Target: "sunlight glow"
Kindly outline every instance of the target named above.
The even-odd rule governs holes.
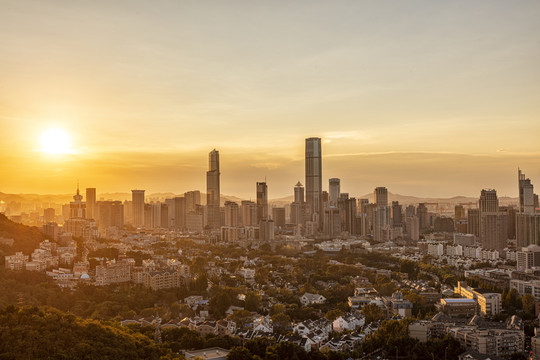
[[[61,129],[56,128],[52,128],[45,131],[41,134],[40,139],[41,148],[40,151],[51,154],[66,154],[72,152],[71,147],[71,142],[68,133]]]

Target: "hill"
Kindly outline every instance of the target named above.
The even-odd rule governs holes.
[[[32,307],[18,308],[13,306],[9,306],[0,311],[0,357],[7,359],[151,359],[159,360],[168,351],[158,346],[149,338],[139,333],[132,333],[127,330],[110,326],[94,320],[86,320],[53,309]],[[168,359],[174,358],[169,355]]]
[[[45,235],[36,227],[31,227],[16,223],[8,219],[5,215],[0,213],[0,238],[5,238],[12,239],[15,241],[10,251],[21,251],[29,255],[38,245],[42,241],[45,239]]]

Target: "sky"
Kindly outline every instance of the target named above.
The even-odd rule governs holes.
[[[321,136],[323,143],[323,188],[328,188],[328,178],[340,177],[342,191],[357,196],[372,192],[375,186],[385,186],[393,193],[447,198],[456,195],[478,196],[482,188],[495,188],[500,195],[517,196],[517,170],[518,166],[540,187],[540,1],[479,0],[475,1],[342,1],[246,1],[116,0],[106,1],[0,0],[0,193],[73,193],[78,179],[83,187],[97,187],[99,192],[125,192],[137,188],[153,192],[183,192],[196,189],[204,191],[209,152],[215,148],[221,152],[221,193],[245,198],[254,197],[256,181],[267,180],[270,199],[291,195],[296,181],[304,182],[304,138]],[[40,136],[51,127],[64,130],[70,138],[69,152],[49,155],[40,145]]]

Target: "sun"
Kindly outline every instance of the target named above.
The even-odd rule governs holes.
[[[71,142],[70,137],[68,133],[62,129],[57,128],[53,128],[44,131],[41,135],[40,140],[41,147],[40,151],[51,154],[66,154],[72,152],[71,146]]]

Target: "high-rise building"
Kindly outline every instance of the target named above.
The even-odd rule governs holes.
[[[144,226],[145,222],[145,206],[144,208],[145,200],[145,190],[132,190],[132,222],[133,226],[138,227]]]
[[[100,201],[96,203],[94,214],[95,218],[100,229],[106,229],[113,226],[121,229],[124,224],[124,207],[122,201]]]
[[[468,209],[467,212],[467,232],[468,234],[472,234],[478,237],[480,236],[480,210],[478,209]]]
[[[174,226],[178,229],[183,229],[185,228],[186,210],[186,199],[183,197],[175,197],[174,200]]]
[[[374,200],[376,208],[376,214],[374,228],[374,239],[378,241],[383,241],[382,231],[390,224],[390,210],[388,207],[388,193],[386,187],[377,187],[374,191]]]
[[[250,201],[245,200],[241,202],[241,213],[242,225],[243,227],[247,227],[258,226],[259,224],[257,220],[257,204],[251,201]]]
[[[274,225],[282,230],[285,226],[285,208],[283,207],[275,207],[273,208],[272,209],[272,218],[274,221]]]
[[[76,195],[73,196],[74,201],[70,203],[70,218],[73,219],[82,219],[86,218],[86,203],[82,201],[83,197],[84,196],[80,195],[79,187],[77,187]]]
[[[263,220],[268,219],[268,188],[266,182],[256,182],[256,190],[257,212],[257,223]]]
[[[402,205],[400,205],[398,201],[392,201],[391,214],[392,221],[392,225],[394,228],[401,227],[402,227],[403,223],[402,212]]]
[[[96,215],[95,216],[96,196],[96,188],[86,188],[86,218],[91,219],[95,219]]]
[[[323,207],[322,190],[322,157],[321,138],[309,138],[305,140],[305,166],[306,188],[306,202],[310,211],[310,220],[318,224],[318,229],[321,230],[323,217],[321,215]]]
[[[219,229],[220,227],[220,179],[219,152],[215,149],[209,153],[209,171],[207,171],[207,223],[211,229]]]
[[[416,210],[416,214],[418,218],[420,231],[423,231],[429,228],[429,223],[428,210],[425,204],[426,203],[419,203],[417,208]]]
[[[337,203],[339,199],[340,195],[340,179],[338,178],[333,178],[329,179],[329,205],[332,206],[337,207]]]
[[[466,218],[466,214],[465,209],[463,206],[464,205],[456,205],[454,211],[454,219],[456,223],[460,221],[461,220]]]
[[[44,210],[44,222],[46,223],[55,221],[55,209],[53,208],[47,208],[45,209]]]
[[[500,212],[498,198],[495,190],[482,190],[479,202],[480,220],[480,239],[483,249],[494,249],[500,251],[506,247],[508,230],[507,232],[507,216],[504,212]]]
[[[522,173],[520,169],[518,169],[518,174],[519,196],[519,207],[518,211],[521,213],[534,214],[535,210],[535,196],[533,186],[530,179],[526,178],[525,174]]]
[[[224,222],[226,227],[238,227],[239,225],[239,208],[237,203],[235,202],[230,201],[226,201],[224,205],[225,205],[225,222]]]
[[[406,218],[406,223],[407,233],[410,239],[414,241],[418,241],[419,239],[419,219],[418,217],[413,215]]]
[[[294,189],[294,200],[291,205],[290,222],[296,225],[304,225],[305,221],[305,211],[304,192],[304,188],[299,180]]]
[[[197,206],[201,204],[201,195],[200,191],[196,190],[197,191],[191,191],[187,192],[183,195],[186,200],[186,213],[190,212],[194,212],[196,210]]]

